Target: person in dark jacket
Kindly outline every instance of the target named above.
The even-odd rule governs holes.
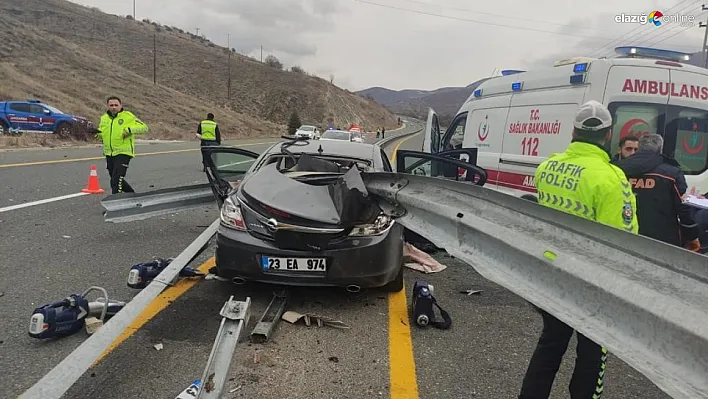
[[[621,138],[619,142],[619,146],[616,154],[612,157],[612,161],[616,161],[628,158],[634,154],[635,154],[638,148],[638,143],[639,139],[634,136],[626,136]]]
[[[699,235],[700,231],[693,217],[693,211],[690,206],[682,202],[682,197],[687,189],[685,177],[678,164],[674,159],[666,157],[661,153],[663,148],[663,137],[657,134],[649,134],[639,139],[639,150],[631,157],[613,162],[616,166],[622,169],[632,186],[637,199],[637,213],[639,224],[639,234],[676,246],[683,246],[695,252],[700,249]]]
[[[708,209],[695,209],[694,219],[698,225],[700,231],[699,235],[700,247],[699,253],[708,254]],[[703,196],[708,197],[708,192]]]

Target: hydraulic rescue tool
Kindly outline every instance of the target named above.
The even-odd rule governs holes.
[[[113,316],[125,306],[125,302],[109,300],[105,288],[92,286],[82,294],[72,294],[64,299],[59,301],[44,305],[35,309],[30,319],[29,333],[30,337],[41,339],[70,336],[80,330],[85,324],[87,317],[100,317],[101,324],[107,316]],[[99,298],[95,301],[89,302],[86,298],[91,291],[100,291],[104,296]]]
[[[423,327],[430,325],[440,329],[448,329],[451,325],[451,319],[448,313],[439,306],[433,294],[434,287],[423,280],[416,280],[413,287],[412,294],[412,312],[414,321],[418,326]],[[437,321],[433,307],[437,307],[440,311],[443,321]]]
[[[158,258],[148,262],[139,263],[131,267],[128,278],[127,284],[130,288],[139,289],[143,289],[154,279],[171,263],[173,259],[168,259]],[[203,277],[206,275],[197,270],[187,266],[185,266],[179,273],[178,278]]]

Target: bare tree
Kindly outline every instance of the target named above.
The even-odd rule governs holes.
[[[264,61],[265,64],[271,67],[282,70],[283,69],[283,65],[275,56],[271,54],[266,57]]]

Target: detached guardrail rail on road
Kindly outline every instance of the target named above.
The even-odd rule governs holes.
[[[474,185],[442,179],[391,173],[362,173],[368,192],[386,200],[380,202],[401,224],[474,267],[482,276],[508,289],[560,319],[603,346],[654,382],[659,388],[675,398],[686,399],[708,398],[708,257],[541,206],[533,202]]]
[[[105,324],[65,358],[48,373],[19,397],[21,399],[60,399],[69,389],[91,366],[104,352],[160,293],[171,284],[174,279],[179,275],[180,271],[205,249],[211,239],[216,233],[220,220],[216,219],[148,285],[143,289],[122,309]]]

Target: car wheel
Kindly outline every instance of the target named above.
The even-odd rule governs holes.
[[[399,292],[403,289],[404,285],[403,272],[403,265],[401,264],[399,271],[394,280],[383,286],[381,290],[385,292]]]
[[[0,121],[0,134],[5,135],[9,134],[9,127],[4,121]]]
[[[62,123],[56,128],[55,132],[59,137],[64,139],[70,137],[72,129],[71,130],[71,125],[67,123]]]

